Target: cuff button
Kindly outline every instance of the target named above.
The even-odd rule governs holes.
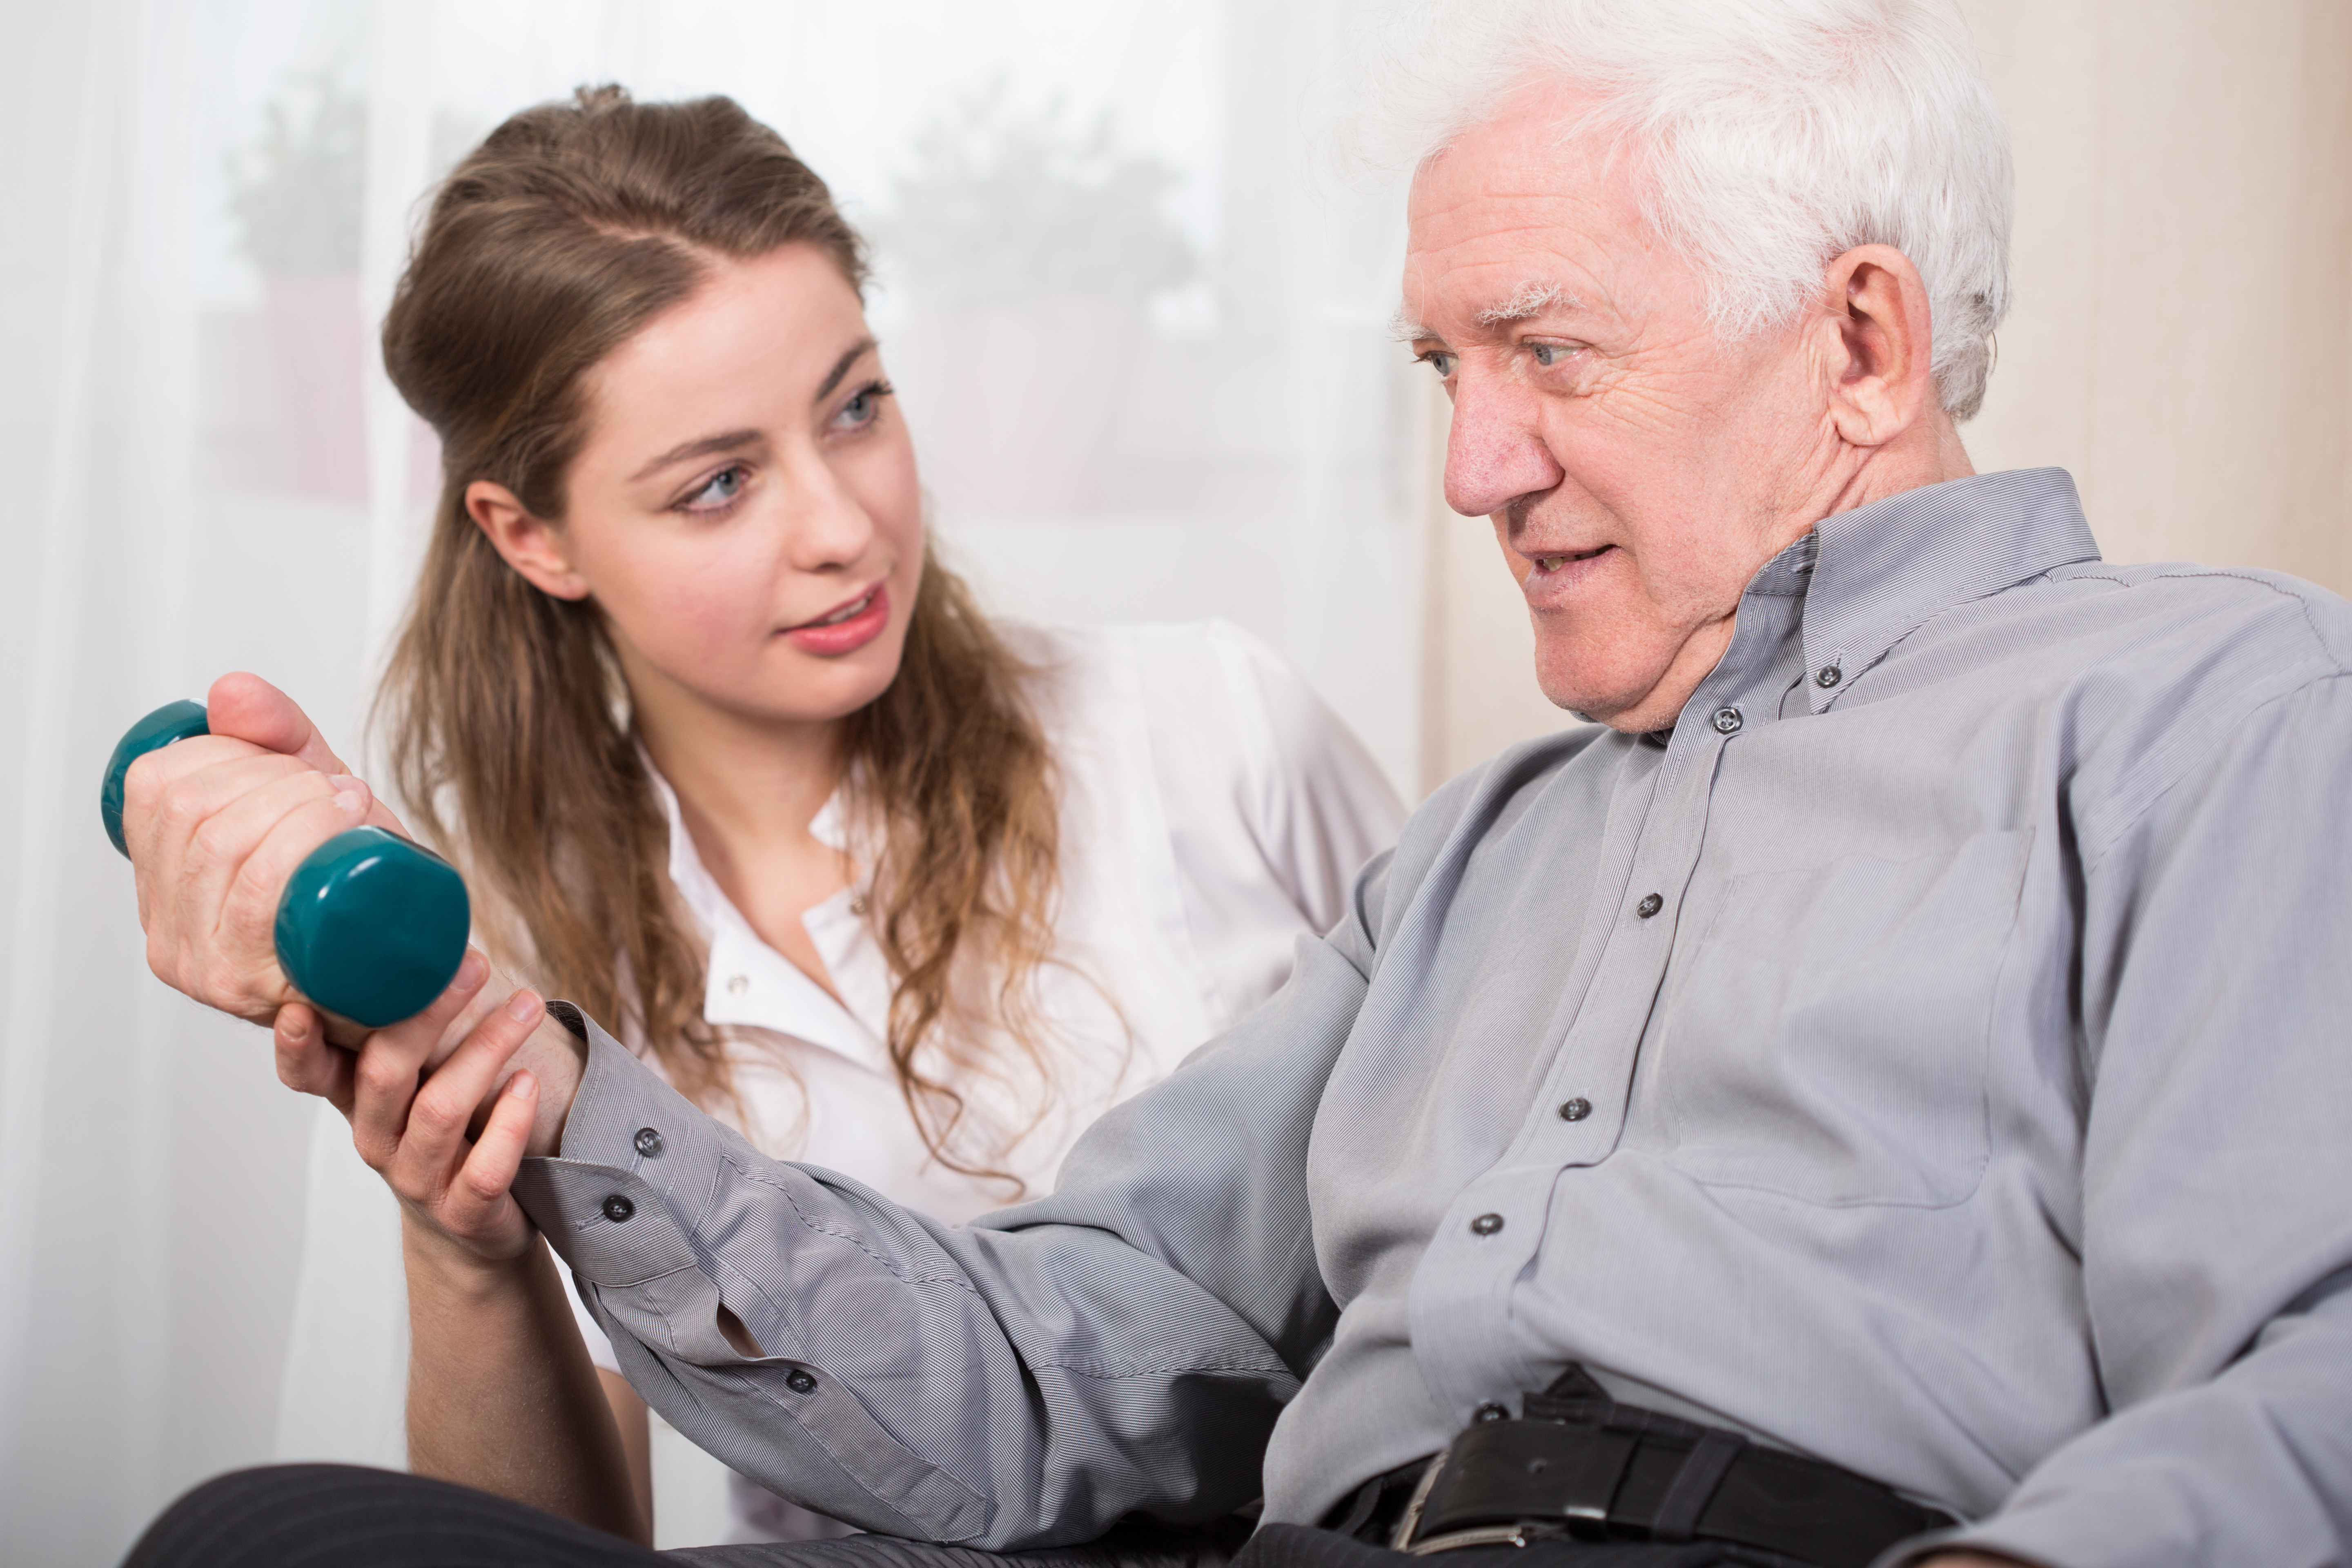
[[[624,1195],[615,1194],[607,1197],[601,1205],[601,1210],[607,1219],[616,1224],[626,1222],[634,1216],[635,1207],[631,1200]]]
[[[795,1368],[787,1374],[785,1382],[788,1388],[797,1394],[806,1394],[815,1390],[817,1384],[816,1378],[805,1370]]]
[[[639,1155],[647,1159],[659,1157],[664,1151],[664,1142],[658,1131],[649,1126],[638,1129],[633,1137],[633,1145]]]

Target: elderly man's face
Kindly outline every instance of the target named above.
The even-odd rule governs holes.
[[[1633,731],[1665,727],[1727,646],[1740,592],[1759,566],[1811,526],[1833,433],[1801,326],[1726,345],[1706,323],[1705,279],[1643,234],[1633,156],[1605,168],[1596,147],[1562,142],[1559,125],[1571,100],[1538,96],[1464,137],[1421,172],[1412,187],[1403,310],[1417,352],[1443,374],[1454,405],[1445,473],[1447,500],[1460,513],[1489,516],[1532,613],[1539,684],[1552,701]]]

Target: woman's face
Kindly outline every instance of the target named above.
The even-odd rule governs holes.
[[[855,290],[821,249],[794,243],[751,261],[720,260],[689,300],[657,317],[589,374],[586,437],[568,476],[566,514],[559,527],[529,519],[502,487],[479,482],[468,491],[469,507],[509,562],[548,593],[594,599],[605,616],[642,720],[711,710],[753,722],[827,723],[874,701],[895,678],[922,569],[923,532],[915,461]]]

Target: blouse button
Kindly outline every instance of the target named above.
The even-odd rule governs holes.
[[[848,907],[853,915],[862,918],[867,914],[869,906],[866,897],[861,894],[853,897]]]
[[[739,973],[729,978],[727,982],[727,989],[730,994],[740,996],[748,990],[750,984],[748,975]]]

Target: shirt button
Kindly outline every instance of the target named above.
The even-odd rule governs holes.
[[[787,1374],[785,1381],[787,1387],[794,1393],[804,1394],[814,1391],[817,1385],[817,1378],[803,1369],[794,1368]]]
[[[868,902],[864,895],[854,896],[848,906],[854,916],[864,917],[868,913]]]
[[[742,995],[748,989],[751,983],[747,974],[737,974],[728,978],[727,988],[730,994],[735,995]]]
[[[1737,708],[1724,707],[1716,710],[1712,717],[1713,727],[1721,734],[1729,735],[1738,731],[1743,723],[1742,715]]]
[[[664,1150],[664,1142],[657,1130],[650,1127],[638,1129],[633,1139],[633,1144],[638,1154],[647,1159],[659,1157]]]
[[[1643,920],[1651,919],[1662,910],[1664,901],[1660,894],[1653,892],[1640,899],[1635,908],[1636,916]]]
[[[625,1195],[614,1194],[607,1197],[601,1205],[602,1212],[607,1219],[616,1224],[625,1222],[633,1217],[635,1211],[634,1204]]]
[[[1816,674],[1814,679],[1817,685],[1824,689],[1835,687],[1842,680],[1842,669],[1838,665],[1832,664],[1822,667]]]
[[[1504,1226],[1504,1219],[1499,1214],[1488,1213],[1476,1217],[1470,1223],[1470,1228],[1474,1234],[1482,1237],[1488,1237],[1499,1232]]]
[[[1509,1413],[1507,1407],[1497,1403],[1488,1402],[1479,1405],[1474,1414],[1474,1419],[1480,1423],[1489,1423],[1509,1419]]]
[[[1590,1116],[1592,1107],[1589,1100],[1580,1097],[1566,1100],[1559,1108],[1558,1113],[1561,1120],[1572,1122],[1580,1121]]]

